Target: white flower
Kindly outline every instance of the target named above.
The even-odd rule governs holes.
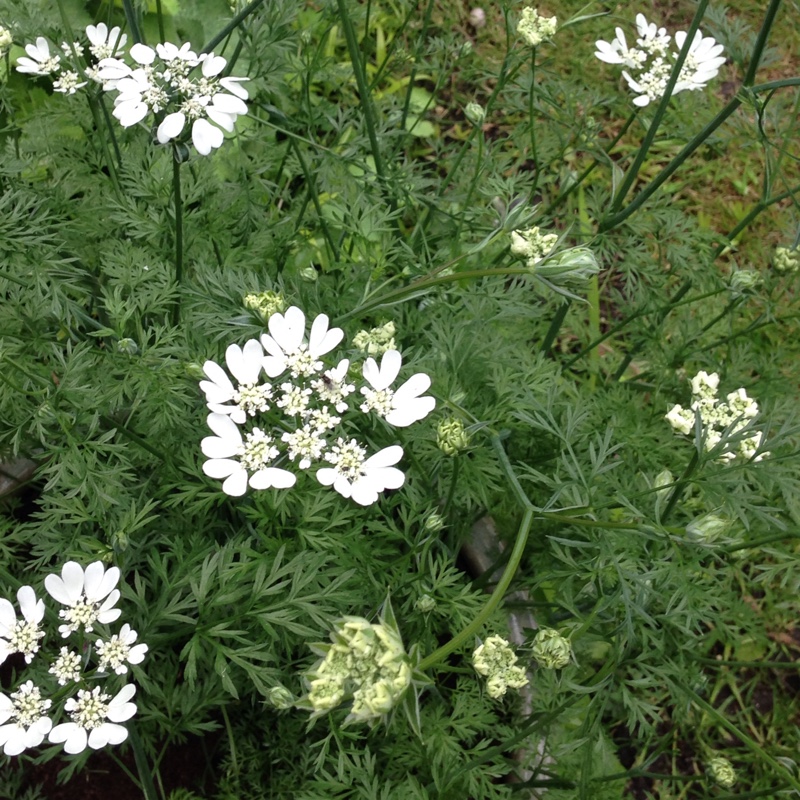
[[[616,37],[610,43],[600,40],[595,42],[596,49],[595,58],[610,64],[620,64],[633,69],[640,69],[647,59],[647,53],[636,48],[628,49],[626,38],[622,29],[618,27],[615,29]]]
[[[39,745],[52,728],[52,720],[44,714],[50,708],[52,701],[48,699],[42,699],[40,689],[34,685],[32,681],[27,681],[8,697],[4,694],[0,694],[0,724],[0,743],[6,756],[18,755],[25,750]]]
[[[326,445],[325,440],[321,438],[319,429],[310,424],[308,424],[291,433],[287,432],[282,435],[282,441],[288,445],[288,456],[293,461],[300,457],[299,466],[302,470],[309,468],[313,460],[319,460]]]
[[[69,682],[76,682],[80,680],[81,676],[80,665],[81,667],[81,657],[75,652],[71,651],[66,647],[61,647],[59,655],[53,663],[48,671],[57,678],[59,685],[64,686]]]
[[[713,37],[705,37],[697,30],[693,39],[674,90],[675,94],[685,90],[696,91],[705,88],[707,82],[715,77],[726,60],[721,54],[724,49],[723,45],[717,43]],[[678,31],[675,36],[676,45],[682,49],[686,40],[687,33],[683,31]]]
[[[44,582],[47,591],[55,600],[68,607],[59,612],[59,617],[67,622],[58,629],[64,638],[82,627],[87,632],[92,632],[94,622],[107,623],[115,621],[121,614],[121,610],[113,608],[120,596],[119,590],[115,588],[119,580],[120,570],[116,567],[111,567],[107,570],[101,561],[92,562],[85,570],[76,562],[70,561],[63,566],[60,577],[54,574],[47,575]]]
[[[126,623],[122,627],[118,635],[113,635],[107,643],[100,639],[96,641],[97,653],[99,657],[98,672],[105,672],[110,668],[118,674],[125,674],[128,670],[126,663],[134,665],[142,662],[148,649],[148,645],[143,643],[133,646],[138,634]]]
[[[360,390],[366,400],[361,406],[362,412],[374,411],[391,425],[398,427],[406,427],[428,415],[435,408],[435,398],[428,396],[420,397],[431,385],[430,377],[423,373],[417,373],[410,378],[399,388],[393,391],[389,388],[399,373],[402,362],[401,354],[395,350],[389,350],[382,357],[380,368],[372,357],[366,360],[363,367],[363,376],[372,388],[364,387]]]
[[[296,476],[286,470],[270,466],[279,454],[273,438],[257,427],[243,437],[235,423],[227,415],[211,413],[207,419],[208,425],[217,436],[203,438],[201,445],[202,452],[210,459],[203,464],[203,472],[210,477],[224,480],[222,490],[230,496],[240,496],[245,493],[248,483],[253,489],[288,488],[295,484]]]
[[[127,35],[122,33],[118,26],[113,27],[110,31],[105,23],[101,22],[96,25],[90,25],[86,27],[86,34],[90,42],[89,50],[98,61],[107,58],[113,58],[122,53],[127,40]]]
[[[344,398],[355,391],[355,385],[347,383],[346,378],[350,363],[348,359],[343,359],[335,368],[325,371],[321,378],[311,381],[311,387],[321,400],[332,403],[337,411],[341,413],[348,409],[348,405]]]
[[[109,77],[120,72],[115,68],[110,69],[101,66],[98,73],[103,81],[112,80],[116,83],[114,87],[119,93],[114,101],[114,109],[112,113],[119,121],[123,127],[131,127],[144,119],[151,110],[151,106],[145,99],[145,94],[152,95],[154,88],[151,84],[146,72],[140,68],[131,71],[129,75],[116,80]]]
[[[694,428],[695,422],[695,417],[693,412],[682,408],[680,405],[676,405],[664,416],[675,431],[688,436]]]
[[[58,92],[70,95],[75,94],[78,89],[87,85],[86,81],[78,82],[78,73],[71,71],[63,71],[58,78],[53,84],[53,89]]]
[[[367,459],[366,450],[353,438],[349,442],[340,437],[324,458],[334,466],[317,470],[317,478],[322,485],[331,486],[341,495],[365,506],[376,502],[380,493],[387,489],[397,489],[404,484],[404,473],[393,466],[402,458],[403,452],[402,448],[396,445],[385,448]]]
[[[88,746],[96,750],[111,744],[118,745],[127,738],[128,732],[126,728],[116,723],[127,721],[136,713],[138,707],[133,703],[129,702],[136,690],[135,686],[129,684],[123,687],[112,700],[109,694],[101,693],[101,689],[98,685],[91,691],[79,689],[77,697],[68,699],[64,707],[72,721],[55,726],[50,733],[49,738],[50,743],[64,743],[64,751],[70,754],[80,753]]]
[[[319,357],[329,352],[340,343],[344,335],[343,331],[339,328],[328,329],[329,318],[324,314],[318,315],[313,321],[306,345],[305,341],[305,315],[298,307],[292,306],[283,314],[273,314],[268,321],[269,333],[261,335],[261,343],[269,355],[264,359],[264,369],[268,376],[276,377],[288,369],[292,377],[309,376],[324,369]]]
[[[263,350],[258,340],[252,339],[245,342],[244,349],[233,343],[226,350],[226,363],[229,371],[239,384],[235,387],[225,372],[216,362],[206,361],[202,369],[210,380],[200,382],[200,388],[205,393],[208,409],[215,413],[229,415],[234,422],[241,424],[245,422],[248,416],[255,416],[257,412],[267,412],[270,407],[269,401],[272,397],[272,386],[268,383],[258,384],[258,378],[262,368]]]
[[[640,38],[636,41],[647,53],[663,57],[667,52],[671,38],[664,27],[658,28],[657,23],[648,23],[643,14],[639,13],[636,17],[637,30]]]
[[[692,394],[701,398],[711,398],[715,396],[717,392],[720,380],[718,373],[713,373],[709,374],[704,371],[700,371],[690,381],[692,389]]]
[[[639,107],[645,107],[663,96],[670,76],[670,67],[663,58],[658,57],[653,61],[648,70],[639,74],[635,79],[625,71],[621,73],[631,89],[638,95],[632,102]]]
[[[26,44],[25,49],[30,58],[20,57],[17,61],[17,71],[23,73],[37,75],[47,75],[57,72],[60,68],[60,56],[56,55],[50,56],[49,44],[44,37],[37,37],[35,44]]]
[[[282,397],[277,401],[276,405],[284,410],[285,413],[291,416],[306,416],[308,412],[308,408],[310,397],[312,393],[312,389],[298,386],[289,382],[284,382],[280,387],[283,393]]]
[[[6,599],[0,599],[0,665],[4,662],[9,655],[18,652],[24,654],[26,663],[30,663],[39,648],[39,641],[45,635],[39,626],[44,616],[44,603],[41,599],[37,601],[32,586],[22,586],[16,594],[23,619],[18,620],[12,604]]]

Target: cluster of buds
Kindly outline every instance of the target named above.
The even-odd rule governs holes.
[[[554,254],[553,251],[558,242],[558,235],[553,233],[543,234],[537,225],[528,229],[512,231],[510,251],[514,255],[524,260],[527,268],[535,277],[560,293],[567,294],[566,290],[558,287],[579,286],[599,272],[599,265],[593,253],[589,248],[582,246],[573,247]]]
[[[537,10],[531,7],[527,7],[522,10],[521,18],[517,26],[517,33],[525,42],[529,47],[537,47],[546,39],[550,38],[555,34],[557,27],[557,18],[540,16]]]
[[[525,671],[522,667],[517,665],[518,658],[507,640],[499,636],[495,635],[487,638],[485,642],[475,649],[471,658],[475,671],[487,678],[487,693],[494,699],[502,698],[509,688],[519,689],[527,685],[529,681]]]
[[[8,53],[9,49],[13,42],[13,37],[11,33],[7,28],[0,26],[0,58],[3,58]]]
[[[725,789],[731,789],[735,784],[737,780],[737,776],[734,768],[729,760],[723,757],[719,756],[710,759],[707,765],[708,772],[712,779],[720,786]]]
[[[396,331],[395,325],[393,321],[389,321],[383,325],[367,330],[362,330],[357,332],[353,339],[353,346],[368,356],[375,357],[382,355],[389,350],[397,349],[394,338]]]
[[[557,630],[549,628],[540,628],[532,646],[532,654],[534,659],[540,667],[548,669],[560,669],[568,665],[572,656],[571,644],[568,638],[561,635]]]
[[[437,445],[442,452],[449,456],[454,456],[465,449],[469,446],[470,438],[469,434],[461,420],[454,418],[446,418],[441,421],[437,428]]]
[[[346,617],[338,623],[330,635],[332,644],[325,643],[312,645],[312,650],[322,657],[306,675],[309,688],[308,695],[298,704],[313,711],[313,716],[318,716],[330,711],[347,699],[353,704],[345,722],[367,722],[384,716],[395,706],[411,683],[412,671],[409,658],[404,649],[402,640],[390,611],[389,618],[382,618],[378,625],[359,617]]]
[[[759,412],[757,401],[749,397],[743,387],[729,393],[724,401],[718,398],[719,374],[701,371],[691,380],[692,392],[692,402],[690,408],[686,409],[676,403],[665,417],[676,432],[689,436],[694,429],[697,416],[702,426],[706,452],[713,450],[726,438],[739,434],[748,429]],[[763,459],[768,453],[757,453],[762,443],[763,433],[755,430],[751,435],[741,438],[731,447],[725,447],[719,458],[719,462],[727,462],[739,457],[746,460],[752,459],[757,462]]]
[[[340,328],[329,328],[327,315],[317,315],[306,338],[306,317],[298,307],[290,307],[284,314],[274,313],[268,320],[269,334],[247,341],[243,348],[233,343],[226,350],[226,364],[236,383],[216,362],[206,361],[203,370],[208,379],[199,383],[211,412],[206,421],[215,435],[203,439],[201,449],[208,458],[202,469],[211,478],[224,479],[222,490],[230,496],[242,496],[247,489],[289,488],[295,485],[298,475],[287,467],[296,467],[301,473],[316,465],[317,482],[364,506],[376,502],[381,492],[402,487],[406,476],[394,466],[403,456],[402,448],[395,444],[368,456],[367,447],[353,435],[353,427],[366,415],[376,415],[393,427],[406,427],[426,417],[435,407],[435,398],[423,395],[432,382],[425,373],[416,373],[397,389],[390,388],[401,370],[402,355],[392,348],[383,354],[380,365],[371,357],[364,361],[361,372],[365,384],[360,387],[361,403],[353,409],[356,385],[350,382],[348,358],[327,367],[322,359],[342,341],[344,334]]]
[[[552,251],[558,241],[558,234],[542,234],[538,225],[525,230],[516,230],[511,232],[511,244],[510,249],[512,254],[524,259],[528,268],[533,268]]]
[[[243,299],[243,303],[246,308],[259,316],[265,324],[273,314],[282,312],[285,308],[285,300],[281,294],[273,291],[266,291],[258,293],[248,293]]]
[[[115,607],[120,595],[117,585],[121,573],[117,567],[106,569],[100,560],[85,568],[70,560],[63,567],[60,575],[50,574],[44,580],[46,592],[61,605],[59,631],[63,639],[78,638],[77,646],[61,646],[59,650],[45,655],[49,668],[44,671],[39,653],[46,634],[42,626],[45,615],[44,599],[38,599],[32,586],[22,586],[17,593],[20,619],[11,602],[0,598],[0,663],[19,652],[36,673],[36,680],[26,680],[8,695],[0,693],[0,745],[7,756],[17,755],[42,743],[46,736],[51,743],[63,743],[67,754],[81,753],[87,746],[97,750],[109,744],[119,744],[127,738],[127,729],[121,725],[136,713],[136,705],[130,701],[136,690],[134,684],[126,684],[113,697],[98,682],[110,673],[127,674],[129,665],[141,664],[148,649],[147,644],[135,644],[138,635],[126,622],[116,634],[106,634],[106,625],[120,618],[121,610]],[[94,648],[85,636],[94,632],[94,625],[101,625],[104,633],[94,640]],[[53,725],[53,717],[60,713],[66,715],[68,721]],[[53,713],[50,709],[62,700],[63,704]]]
[[[789,248],[779,247],[775,249],[774,262],[775,270],[779,273],[793,273],[800,270],[800,251],[796,248]]]
[[[155,138],[162,144],[190,139],[197,152],[205,156],[222,145],[225,131],[232,132],[237,118],[247,113],[248,91],[240,84],[248,78],[221,76],[227,65],[227,60],[212,53],[194,53],[187,42],[179,46],[168,42],[157,44],[154,49],[137,42],[125,53],[127,38],[117,26],[109,30],[104,22],[85,28],[88,46],[82,42],[62,43],[63,56],[51,52],[51,44],[43,37],[37,37],[36,42],[25,46],[27,56],[17,59],[17,71],[27,74],[52,77],[54,91],[72,95],[90,81],[102,85],[103,91],[116,91],[113,114],[124,128],[136,125],[151,114],[159,120]],[[189,124],[191,132],[183,133]]]
[[[630,89],[637,95],[633,101],[635,105],[642,107],[663,97],[669,80],[672,67],[686,41],[687,33],[679,30],[675,35],[674,40],[678,50],[670,50],[672,38],[665,28],[649,23],[642,14],[637,14],[636,21],[638,36],[635,47],[628,47],[625,35],[621,28],[616,28],[616,38],[609,43],[601,40],[596,42],[596,57],[607,63],[624,66],[633,73],[623,70],[622,74]],[[688,90],[695,91],[704,89],[708,81],[715,77],[726,60],[721,54],[724,48],[711,37],[706,37],[698,30],[689,46],[688,52],[672,94]]]

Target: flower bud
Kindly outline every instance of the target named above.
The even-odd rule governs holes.
[[[285,298],[279,293],[271,291],[265,291],[258,293],[250,293],[246,295],[243,300],[244,306],[250,310],[255,312],[266,322],[273,314],[282,312],[285,307]]]
[[[423,594],[416,600],[414,608],[422,613],[429,613],[437,608],[436,600],[430,594]]]
[[[317,281],[319,276],[317,270],[313,266],[309,266],[299,270],[299,274],[302,279],[308,282],[312,283]]]
[[[756,270],[735,270],[730,277],[730,288],[737,293],[742,293],[751,290],[761,282],[761,276]]]
[[[445,521],[441,514],[435,511],[431,511],[427,516],[424,521],[423,525],[426,531],[434,533],[439,531],[445,527]]]
[[[465,115],[470,122],[477,127],[483,124],[485,117],[485,109],[480,104],[473,102],[467,104],[464,110]]]
[[[116,345],[118,352],[131,356],[136,354],[139,350],[138,346],[134,340],[130,338],[123,338],[118,340]]]
[[[528,268],[532,268],[550,252],[558,241],[558,234],[541,234],[538,226],[533,226],[527,230],[512,230],[510,250],[513,255],[526,259]]]
[[[599,272],[600,267],[592,251],[585,247],[575,247],[564,251],[549,259],[543,264],[539,265],[537,261],[532,264],[529,259],[527,266],[536,274],[557,285],[580,285]]]
[[[707,766],[709,774],[716,783],[723,788],[728,789],[732,788],[735,784],[737,780],[737,775],[730,761],[723,757],[714,757],[709,761]]]
[[[353,337],[353,345],[368,356],[375,357],[382,355],[389,350],[397,350],[394,337],[396,332],[394,321],[390,321],[385,324],[368,330],[361,330]]]
[[[675,478],[669,469],[664,469],[654,478],[654,488],[659,490],[656,496],[662,496],[667,488],[670,488],[674,482]]]
[[[279,684],[271,688],[267,694],[267,702],[278,710],[285,710],[294,706],[296,699],[292,692],[284,686]]]
[[[437,430],[437,445],[447,456],[454,456],[469,446],[470,437],[463,424],[459,419],[451,418],[440,421]]]
[[[554,16],[549,18],[539,16],[538,11],[530,7],[525,7],[522,12],[522,15],[517,27],[517,32],[523,39],[528,46],[535,47],[539,45],[546,39],[554,35],[557,28],[557,18]]]
[[[688,538],[693,541],[700,543],[710,544],[714,542],[724,535],[731,527],[734,521],[710,513],[693,520],[686,526],[686,533]]]
[[[566,666],[571,660],[571,645],[569,640],[554,629],[546,628],[540,628],[532,647],[532,654],[537,663],[541,667],[549,669],[560,669]]]
[[[4,57],[13,41],[12,33],[4,27],[0,25],[0,58]]]
[[[184,365],[184,371],[186,375],[194,380],[207,380],[207,377],[203,369],[202,365],[196,362],[190,362]]]
[[[796,272],[800,267],[800,250],[780,247],[775,249],[774,263],[775,270],[780,273],[785,273]]]

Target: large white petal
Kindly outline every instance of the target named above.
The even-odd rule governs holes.
[[[297,351],[302,343],[305,330],[305,315],[299,307],[292,306],[283,314],[274,314],[270,317],[268,325],[271,336],[284,353],[293,353]]]
[[[116,745],[121,743],[126,740],[128,733],[127,729],[123,726],[110,723],[104,723],[98,727],[92,730],[89,735],[88,742],[89,746],[94,749],[101,749],[109,744]]]
[[[51,731],[48,738],[51,743],[65,743],[64,750],[70,754],[76,754],[85,750],[87,743],[87,731],[71,721],[55,726]]]
[[[138,63],[144,65],[151,65],[156,56],[156,52],[151,48],[141,43],[136,43],[130,48],[129,53],[132,58]]]
[[[284,469],[270,467],[261,469],[254,473],[250,478],[249,482],[251,487],[258,490],[273,488],[283,489],[292,487],[296,482],[296,476],[292,473]]]
[[[227,478],[242,467],[238,461],[231,459],[225,458],[223,459],[214,459],[204,462],[202,469],[204,473],[209,477],[220,479]]]
[[[398,445],[394,445],[385,448],[376,453],[366,460],[363,465],[363,471],[367,472],[371,469],[377,469],[395,465],[403,457],[403,451],[402,447]]]
[[[351,492],[352,499],[360,505],[365,506],[371,505],[378,500],[378,491],[368,477],[361,477],[352,485]]]
[[[131,718],[136,712],[137,708],[134,703],[129,702],[136,692],[136,687],[132,684],[127,684],[121,689],[109,703],[107,717],[113,722],[122,722]]]
[[[223,491],[230,496],[242,496],[246,492],[248,475],[244,467],[240,467],[240,469],[234,473],[223,482],[222,487]]]
[[[5,726],[8,730],[4,732],[5,742],[3,752],[8,756],[15,756],[21,754],[26,748],[26,730],[17,724],[13,725]]]
[[[234,441],[217,437],[205,437],[201,442],[201,451],[208,458],[213,460],[228,459],[237,454],[239,450],[239,445]],[[212,476],[216,478],[221,476]]]
[[[403,402],[398,408],[394,408],[384,417],[387,423],[395,427],[406,427],[424,418],[434,410],[435,406],[435,398],[427,396],[420,398],[416,398]]]
[[[159,143],[164,144],[180,135],[185,125],[186,119],[184,113],[179,111],[167,115],[158,127],[157,132],[157,139]]]
[[[247,89],[239,85],[239,82],[250,80],[249,78],[237,77],[226,77],[219,80],[220,85],[227,91],[243,100],[247,100],[249,95]]]
[[[106,24],[101,22],[96,26],[92,25],[88,25],[85,30],[88,37],[92,45],[102,45],[106,43],[108,35],[108,30]]]
[[[247,106],[244,101],[235,96],[222,93],[213,95],[212,102],[213,107],[220,111],[228,114],[243,115],[247,115]]]
[[[219,148],[222,144],[224,140],[224,136],[223,131],[201,118],[194,121],[192,128],[192,140],[196,150],[202,155],[208,155],[212,149]]]
[[[426,373],[416,373],[409,378],[405,383],[394,392],[394,397],[393,404],[399,406],[403,403],[418,397],[424,393],[431,386],[431,379]]]
[[[322,468],[317,471],[316,476],[318,480],[322,485],[327,486],[333,485],[339,475],[335,469],[325,467],[327,468]]]
[[[309,337],[309,352],[315,357],[328,353],[341,342],[344,336],[343,330],[339,328],[334,328],[328,329],[328,319],[327,315],[321,314],[316,317],[312,325]]]
[[[242,444],[242,436],[237,426],[232,422],[228,416],[220,414],[209,414],[207,418],[207,423],[210,429],[222,439],[235,443],[237,446]]]
[[[44,614],[44,603],[42,599],[37,602],[34,590],[31,586],[22,586],[18,591],[17,596],[20,609],[24,617],[28,622],[36,624],[42,621]]]
[[[0,598],[0,636],[9,637],[16,624],[16,612],[11,602],[4,598]]]
[[[237,115],[220,111],[212,106],[207,106],[205,112],[210,119],[225,130],[229,132],[233,132]]]
[[[213,52],[212,52],[202,57],[202,73],[204,77],[212,77],[218,75],[225,67],[227,63],[226,59],[220,56],[215,56]]]
[[[74,605],[82,595],[84,587],[84,572],[82,567],[76,561],[68,561],[63,565],[60,579],[54,575],[45,577],[45,586],[48,591],[57,601],[67,605]],[[55,581],[50,581],[61,594],[58,597],[50,588],[48,584],[48,578],[55,578],[59,583],[55,586]]]
[[[112,113],[119,121],[123,127],[130,127],[138,123],[147,116],[149,109],[146,103],[140,100],[126,100],[115,107]]]
[[[118,583],[121,575],[120,568],[113,566],[103,572],[104,566],[102,562],[96,562],[88,566],[86,572],[85,589],[87,598],[95,602],[99,602],[113,591]],[[89,583],[89,570],[97,563],[101,569],[97,571],[101,577],[99,584],[95,585]]]

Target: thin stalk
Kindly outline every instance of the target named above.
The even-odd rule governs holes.
[[[727,666],[736,667],[772,669],[791,669],[796,670],[800,669],[798,662],[751,661],[720,660],[711,658],[693,656],[689,655],[695,660],[701,663],[714,666]]]
[[[142,791],[146,800],[158,800],[158,796],[156,792],[152,777],[152,773],[148,764],[135,723],[128,726],[128,737],[132,747],[135,761],[141,784]]]
[[[321,208],[316,187],[316,184],[313,173],[309,170],[298,144],[294,139],[289,139],[289,145],[294,151],[299,162],[306,181],[309,187],[309,194],[312,202],[316,210],[321,229],[329,250],[335,261],[339,262],[340,254],[338,246],[333,237],[329,229]]]
[[[716,724],[724,728],[741,742],[759,758],[768,764],[772,770],[796,790],[800,791],[800,781],[782,764],[771,756],[764,748],[731,722],[728,718],[703,699],[687,685],[677,679],[675,682],[694,704],[704,711],[715,720]]]
[[[572,184],[561,192],[544,210],[540,216],[545,217],[549,216],[575,189],[579,187],[601,162],[600,158],[594,158],[593,162],[584,170]],[[628,130],[636,118],[639,109],[637,108],[630,115],[618,133],[608,144],[602,152],[607,156]]]
[[[743,80],[743,86],[752,86],[770,32],[782,0],[771,0],[767,10],[762,24],[756,39],[748,68]]]
[[[775,542],[784,541],[788,539],[800,539],[800,532],[784,532],[742,543],[719,548],[719,552],[730,553],[742,550],[758,548]]]
[[[348,12],[346,0],[337,0],[338,9],[357,85],[362,110],[375,166],[376,173],[385,192],[389,190],[386,182],[386,171],[377,136],[377,131],[369,87],[364,69],[359,45],[351,19]],[[390,208],[393,212],[395,208],[394,198],[390,195],[388,199]]]
[[[698,465],[699,461],[699,451],[695,448],[692,456],[684,472],[673,488],[664,511],[661,516],[660,520],[663,525],[673,510],[686,484]]]
[[[544,353],[548,353],[556,338],[566,316],[571,304],[570,298],[565,298],[557,310],[549,327],[546,335],[540,347],[540,352]]]
[[[231,759],[231,766],[235,778],[238,778],[239,774],[239,768],[235,741],[235,737],[227,711],[224,703],[221,707],[221,709],[229,743]]]
[[[134,43],[146,43],[138,23],[138,16],[132,0],[121,0],[129,30]],[[206,49],[204,52],[208,52]]]
[[[611,209],[612,214],[617,212],[634,183],[646,159],[666,111],[683,65],[687,57],[695,35],[710,0],[700,0],[684,42],[671,73],[663,94],[660,99],[653,118],[632,166],[629,169],[613,201]]]
[[[590,341],[600,337],[600,303],[599,280],[598,274],[593,274],[587,283],[588,320]],[[586,203],[585,188],[581,185],[578,190],[578,233],[581,243],[590,235],[590,222]],[[590,374],[589,387],[592,392],[596,389],[597,379],[601,369],[600,360],[600,354],[598,349],[592,349],[589,355],[589,370]]]
[[[444,507],[443,506],[442,516],[447,519],[454,500],[458,479],[460,462],[460,458],[456,456],[453,462],[453,469],[447,496]]]
[[[246,19],[261,5],[266,1],[264,0],[254,0],[248,5],[238,14],[215,36],[203,46],[202,52],[209,53]]]
[[[98,104],[103,113],[104,120],[111,139],[112,146],[118,163],[120,168],[122,167],[122,158],[115,132],[114,125],[112,121],[106,105],[101,99]]]
[[[405,131],[408,114],[410,107],[411,99],[416,77],[422,47],[426,40],[426,36],[435,2],[435,0],[429,0],[423,17],[422,28],[415,36],[417,43],[404,101],[399,130]],[[376,86],[375,81],[371,86]]]
[[[800,77],[794,77],[796,78],[783,79],[772,81],[766,83],[753,85],[749,90],[754,94],[758,94],[766,92],[771,92],[777,89],[800,85]]]
[[[166,41],[165,29],[164,26],[162,4],[162,0],[156,0],[156,8],[158,28],[160,40],[162,43]]]
[[[183,215],[180,172],[181,164],[177,146],[173,146],[173,189],[175,224],[175,280],[178,292],[172,314],[172,322],[176,327],[180,321],[181,299],[181,290],[183,278]]]
[[[447,656],[473,637],[482,627],[502,601],[515,575],[524,552],[534,515],[535,509],[522,488],[516,476],[498,437],[493,435],[492,443],[498,454],[501,466],[518,498],[525,509],[508,562],[499,581],[487,602],[470,623],[448,642],[423,659],[418,666],[421,672],[443,661]]]
[[[463,204],[463,209],[468,209],[480,178],[483,171],[483,159],[484,137],[481,126],[476,125],[475,128],[479,131],[478,136],[478,144],[477,161],[475,173],[469,187],[466,198]],[[455,234],[453,238],[454,242],[459,242],[462,228],[466,214],[462,214],[459,221]]]
[[[539,170],[537,152],[537,147],[535,125],[535,113],[534,115],[536,59],[537,50],[535,46],[531,50],[531,81],[528,102],[528,109],[530,130],[531,146],[531,155],[534,165],[534,171],[533,184],[529,196],[529,202],[533,203],[538,183]]]

